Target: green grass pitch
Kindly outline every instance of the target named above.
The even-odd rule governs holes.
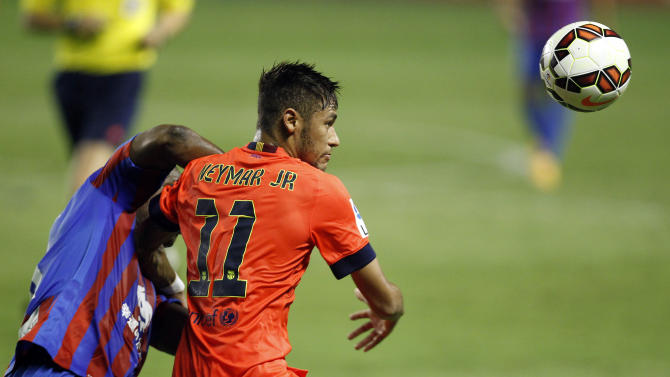
[[[162,51],[157,66],[152,70],[135,132],[165,122],[189,125],[226,149],[246,143],[254,133],[257,78],[262,68],[285,59],[310,61],[343,84],[337,128],[342,144],[335,152],[329,170],[343,180],[364,217],[385,273],[405,291],[406,314],[391,337],[367,355],[356,351],[345,336],[356,326],[346,316],[359,308],[350,279],[335,281],[317,251],[298,291],[288,326],[294,348],[288,362],[317,376],[404,376],[517,377],[670,376],[670,178],[668,78],[668,8],[620,7],[615,28],[626,40],[632,53],[633,73],[629,90],[611,107],[595,114],[578,114],[566,153],[564,183],[555,194],[543,194],[531,189],[523,175],[523,156],[527,142],[519,105],[512,46],[490,6],[423,2],[293,2],[201,0],[188,29]],[[0,275],[3,309],[0,313],[0,357],[10,362],[33,268],[44,252],[50,224],[65,204],[66,146],[50,96],[51,38],[27,34],[20,29],[15,0],[5,0],[0,7],[0,172],[0,242],[3,258]],[[172,358],[154,350],[149,355],[144,376],[170,375]]]

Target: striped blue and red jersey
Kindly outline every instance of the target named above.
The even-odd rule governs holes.
[[[46,253],[36,268],[30,290],[32,295],[23,324],[20,329],[15,358],[19,359],[33,345],[42,346],[57,365],[83,376],[135,376],[143,364],[148,348],[151,318],[157,305],[164,299],[157,294],[152,283],[141,274],[133,243],[135,210],[159,189],[168,172],[143,169],[133,163],[129,156],[130,142],[126,142],[116,150],[105,166],[90,176],[72,198],[65,209],[56,219],[51,229]]]

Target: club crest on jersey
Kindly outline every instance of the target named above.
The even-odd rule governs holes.
[[[352,199],[350,198],[349,200],[353,210],[355,217],[357,227],[362,237],[366,238],[369,234],[363,219],[359,211],[355,205]]]

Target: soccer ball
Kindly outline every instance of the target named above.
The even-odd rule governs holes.
[[[564,106],[576,111],[589,112],[600,110],[612,104],[626,89],[630,83],[631,69],[631,57],[627,46],[623,39],[609,27],[593,21],[580,21],[565,26],[552,35],[545,44],[539,64],[540,74],[548,92],[554,99]]]

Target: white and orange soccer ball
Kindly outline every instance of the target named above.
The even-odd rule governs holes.
[[[612,104],[629,86],[631,74],[631,56],[625,41],[609,27],[593,21],[580,21],[565,26],[553,34],[545,44],[539,64],[540,74],[548,92],[556,101],[573,110],[587,112],[600,110]]]

